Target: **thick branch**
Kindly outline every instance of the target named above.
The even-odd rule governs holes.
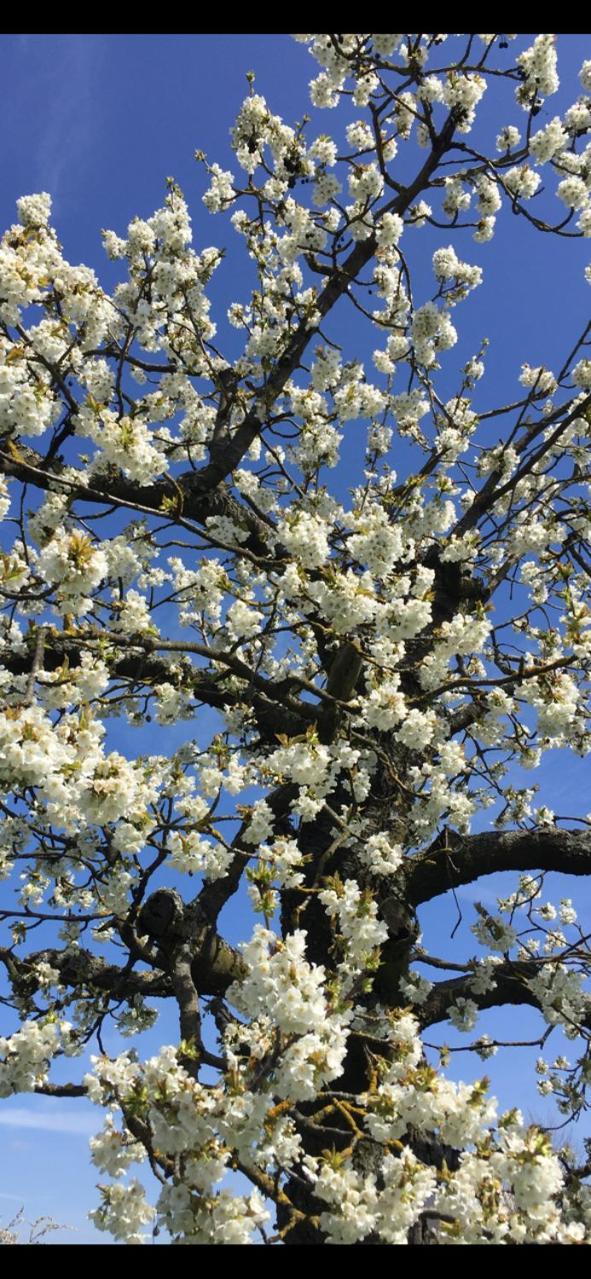
[[[62,951],[51,948],[36,952],[24,959],[17,958],[9,949],[4,948],[0,950],[0,962],[4,963],[15,995],[31,997],[39,988],[39,982],[35,974],[37,964],[46,963],[58,972],[61,984],[77,989],[83,987],[110,994],[115,998],[129,998],[135,996],[166,998],[173,994],[173,984],[167,971],[134,971],[127,967],[119,967],[84,949]],[[206,935],[194,938],[191,967],[192,978],[201,995],[222,996],[230,984],[244,973],[244,963],[240,955],[222,938],[208,928]],[[160,890],[147,900],[148,911],[142,917],[142,926],[148,930],[150,903],[159,897],[171,895],[173,890]]]
[[[565,830],[549,826],[530,830],[501,832],[491,831],[463,837],[454,832],[447,832],[427,852],[408,861],[406,871],[406,892],[408,901],[415,907],[462,885],[470,883],[482,876],[503,871],[547,870],[580,876],[591,874],[591,830]]]
[[[223,484],[206,493],[195,490],[195,471],[186,472],[172,481],[165,477],[151,485],[142,485],[112,471],[106,476],[93,476],[91,485],[71,482],[71,468],[68,468],[68,483],[60,484],[60,475],[65,466],[53,458],[49,466],[40,453],[20,442],[12,454],[0,449],[0,472],[47,491],[57,488],[78,500],[94,504],[120,505],[133,510],[138,509],[174,519],[174,513],[164,507],[173,500],[178,506],[178,513],[202,526],[210,516],[223,516],[249,531],[249,537],[243,545],[255,555],[265,557],[270,553],[266,538],[268,529],[252,510],[237,500]]]
[[[199,897],[187,906],[174,889],[160,888],[146,899],[138,918],[138,925],[157,945],[162,954],[163,967],[168,968],[173,952],[180,942],[189,945],[191,956],[191,976],[200,995],[223,995],[230,984],[245,973],[245,964],[238,952],[216,933]],[[200,891],[203,896],[220,882],[226,884],[224,879],[207,885]]]
[[[546,960],[508,961],[494,968],[494,987],[483,993],[475,993],[472,987],[474,974],[444,981],[435,985],[417,1014],[423,1028],[448,1019],[449,1011],[459,998],[467,998],[474,1002],[480,1010],[506,1005],[528,1005],[541,1011],[540,1003],[528,984],[539,972]],[[591,1030],[591,996],[586,1000],[586,1010],[579,1022],[582,1028]]]
[[[202,668],[186,665],[180,674],[172,659],[156,656],[153,650],[161,646],[149,637],[112,635],[107,638],[110,645],[119,645],[130,651],[109,659],[111,678],[129,680],[135,685],[153,686],[167,682],[190,691],[197,700],[222,711],[225,706],[244,698],[243,692],[239,696],[223,683],[224,674],[211,675]],[[298,701],[287,692],[283,684],[263,679],[243,663],[233,663],[230,673],[239,673],[248,683],[248,700],[261,733],[270,736],[282,731],[294,736],[303,732],[319,713],[311,703]],[[66,659],[73,670],[80,664],[82,651],[93,643],[101,642],[101,655],[104,659],[104,636],[82,633],[78,638],[46,626],[43,631],[43,669],[49,672],[59,670]],[[35,666],[35,653],[32,649],[22,652],[5,648],[0,655],[0,664],[14,675],[33,674]],[[183,646],[179,643],[172,643],[168,646],[176,652]],[[189,644],[187,657],[199,647]],[[211,654],[222,663],[226,655]],[[252,687],[251,678],[259,683],[257,688]],[[162,648],[167,649],[167,642],[162,640]],[[209,651],[201,646],[203,654]]]
[[[180,1060],[183,1065],[193,1074],[197,1071],[203,1048],[201,1036],[201,1018],[199,1004],[199,996],[192,970],[190,946],[185,942],[179,949],[171,966],[171,979],[179,1010],[180,1032],[184,1050]]]
[[[103,958],[83,949],[60,951],[52,947],[32,953],[25,959],[18,958],[8,948],[1,948],[0,961],[4,963],[15,994],[32,996],[40,986],[35,970],[41,962],[58,971],[60,984],[74,988],[87,987],[123,998],[135,995],[152,996],[171,995],[170,981],[161,972],[136,972],[108,963]]]

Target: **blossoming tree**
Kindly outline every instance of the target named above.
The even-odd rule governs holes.
[[[2,556],[0,763],[4,1006],[17,1011],[21,1027],[0,1040],[0,1092],[87,1097],[108,1112],[91,1157],[108,1178],[93,1220],[119,1240],[138,1241],[154,1226],[183,1242],[579,1242],[591,1236],[590,1169],[513,1111],[498,1117],[485,1084],[453,1084],[423,1042],[423,1032],[444,1021],[470,1033],[481,1009],[526,1004],[539,1011],[541,1042],[561,1031],[576,1044],[576,1062],[541,1060],[539,1070],[566,1117],[582,1111],[591,1074],[591,951],[571,903],[540,904],[545,871],[591,872],[591,819],[558,819],[515,782],[516,765],[535,766],[544,750],[588,751],[591,371],[587,334],[565,333],[561,368],[524,366],[511,403],[500,403],[484,379],[477,414],[473,391],[485,372],[484,346],[462,369],[451,397],[440,389],[452,366],[456,310],[480,283],[482,270],[459,255],[457,229],[470,226],[479,245],[493,239],[496,215],[509,207],[538,235],[591,236],[591,61],[584,62],[574,102],[561,117],[539,109],[558,87],[555,39],[492,36],[302,36],[321,68],[311,87],[313,106],[345,111],[344,143],[283,122],[251,85],[232,133],[237,174],[196,155],[207,171],[206,209],[229,217],[256,274],[252,292],[230,306],[227,354],[210,315],[209,283],[224,254],[215,247],[194,251],[184,196],[171,180],[163,209],[103,241],[126,275],[109,296],[90,269],[67,263],[51,225],[48,195],[25,196],[0,248],[0,467],[9,541]],[[497,914],[478,906],[473,931],[483,950],[465,963],[429,955],[421,943],[416,913],[423,904],[500,869],[520,872]],[[102,1027],[133,1036],[151,1027],[164,1000],[177,1009],[178,1037],[155,1055],[103,1052]],[[371,333],[375,371],[344,359],[330,322],[345,313]],[[479,145],[479,104],[492,80],[505,102],[492,155]],[[155,752],[130,758],[117,750],[116,716],[149,729]],[[428,287],[411,270],[426,225],[442,228]],[[366,432],[366,457],[351,489],[339,477],[351,438]],[[227,940],[227,907],[236,896],[245,937],[239,946]],[[181,748],[166,752],[167,726],[186,721]],[[478,1026],[472,1046],[484,1059],[497,1045]],[[553,221],[533,199],[545,178]],[[90,1072],[63,1067],[92,1048]]]

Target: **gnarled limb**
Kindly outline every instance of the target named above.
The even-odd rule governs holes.
[[[542,826],[530,830],[510,831],[490,831],[464,836],[448,831],[433,844],[430,849],[407,862],[405,871],[407,899],[416,907],[452,889],[470,883],[484,875],[511,870],[545,870],[580,876],[591,874],[591,829],[573,830]]]
[[[506,1005],[528,1005],[541,1011],[540,1001],[528,983],[534,979],[547,961],[541,959],[528,961],[507,961],[494,967],[491,974],[492,988],[484,992],[474,991],[473,984],[477,972],[437,983],[430,992],[417,1014],[423,1028],[448,1020],[449,1012],[460,998],[470,999],[481,1010]],[[591,1030],[591,995],[586,1000],[587,1010],[578,1023],[583,1029]]]

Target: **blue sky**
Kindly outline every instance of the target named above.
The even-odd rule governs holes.
[[[99,230],[106,227],[123,234],[133,215],[148,216],[164,201],[166,177],[174,176],[190,203],[196,249],[217,243],[231,249],[215,283],[222,314],[230,300],[246,300],[247,274],[243,259],[230,248],[237,239],[225,219],[211,216],[201,203],[205,176],[192,156],[198,147],[223,166],[233,168],[228,132],[247,89],[245,71],[256,72],[256,89],[289,124],[300,120],[305,112],[313,116],[312,132],[331,131],[338,123],[335,113],[311,111],[306,86],[316,69],[304,47],[284,36],[260,35],[48,35],[5,35],[0,48],[0,73],[4,88],[0,213],[3,227],[14,221],[16,197],[45,189],[52,194],[55,223],[68,260],[93,266],[107,287],[118,279],[118,268],[104,259]],[[582,273],[589,260],[589,242],[550,239],[507,212],[491,245],[475,246],[468,231],[453,240],[459,255],[485,268],[485,283],[456,313],[461,340],[448,360],[451,380],[485,335],[490,339],[486,380],[479,386],[477,408],[514,396],[521,362],[557,366],[588,319],[590,295]],[[86,1212],[97,1204],[97,1173],[88,1163],[87,1138],[99,1127],[100,1113],[83,1102],[54,1101],[26,1095],[3,1102],[0,1115],[5,1156],[0,1174],[0,1222],[23,1202],[30,1217],[49,1213],[77,1230],[54,1237],[65,1242],[109,1242],[86,1222]],[[469,929],[474,899],[493,906],[497,891],[506,894],[511,877],[502,876],[460,892],[466,922],[452,944],[448,938],[457,918],[453,901],[431,906],[422,913],[425,941],[436,953],[472,954],[475,948]],[[508,1055],[483,1064],[461,1054],[451,1064],[456,1077],[488,1073],[505,1106],[516,1100],[540,1119],[550,1114],[531,1086],[530,1059],[538,1054],[524,1050],[517,1062]],[[541,783],[541,800],[560,813],[581,812],[581,793],[588,782],[588,762],[557,754],[526,780]],[[558,39],[563,88],[543,109],[540,126],[571,103],[579,92],[576,75],[583,59],[591,57],[591,37],[567,36]],[[426,231],[409,233],[409,252],[419,287],[431,292],[429,261],[433,248],[453,237]],[[361,331],[342,310],[332,331],[345,347],[346,357],[370,360],[376,333]],[[520,123],[520,112],[513,104],[500,118],[495,109],[496,88],[485,96],[481,128],[490,141],[503,123]],[[590,888],[553,877],[548,879],[548,896],[571,895],[589,913]],[[538,1023],[529,1010],[520,1010],[518,1029],[514,1015],[498,1013],[499,1023],[525,1038]],[[127,754],[147,748],[130,729],[116,743]],[[351,448],[343,492],[353,480],[353,464],[361,449]],[[167,1038],[164,1018],[149,1041],[153,1049]],[[173,745],[173,734],[161,729],[158,752]],[[442,1042],[444,1033],[432,1032],[433,1042]]]

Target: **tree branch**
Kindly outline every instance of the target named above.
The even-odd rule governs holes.
[[[483,993],[475,993],[472,983],[477,972],[458,978],[450,979],[436,984],[416,1014],[423,1029],[448,1019],[450,1009],[456,1004],[459,998],[467,998],[474,1002],[479,1010],[506,1005],[528,1005],[542,1012],[540,1002],[527,983],[539,973],[541,967],[548,963],[548,958],[528,961],[507,961],[494,967],[492,975],[495,986]],[[586,999],[586,1010],[576,1023],[584,1029],[591,1030],[591,995]]]
[[[408,860],[406,867],[406,890],[409,902],[415,907],[462,885],[470,883],[484,875],[511,870],[546,870],[579,876],[591,874],[591,830],[564,830],[549,826],[527,830],[502,832],[494,831],[465,836],[447,830],[426,852]]]

